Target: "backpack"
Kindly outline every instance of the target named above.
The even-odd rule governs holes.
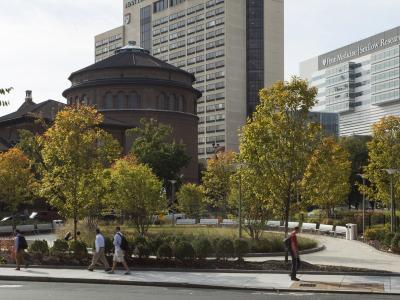
[[[283,242],[285,249],[285,250],[289,250],[291,245],[291,237],[289,234],[289,236],[284,239],[283,238]]]
[[[18,247],[19,249],[23,249],[24,250],[28,248],[28,245],[26,240],[24,236],[19,236],[19,240]]]
[[[120,247],[122,250],[126,252],[127,251],[129,251],[129,245],[127,239],[123,235],[118,233],[118,234],[121,238],[121,242]]]

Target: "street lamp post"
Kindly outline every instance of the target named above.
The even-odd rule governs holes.
[[[395,230],[396,225],[395,208],[395,203],[393,185],[393,175],[400,172],[400,170],[398,169],[383,169],[389,174],[390,178],[390,185],[391,203],[391,232],[392,234]]]
[[[363,192],[363,196],[362,201],[363,201],[362,206],[362,227],[363,239],[365,239],[365,192]],[[365,187],[365,182],[366,176],[363,174],[356,174],[362,178],[362,182]]]
[[[175,185],[177,182],[177,180],[169,180],[169,183],[170,181],[172,187],[171,196],[171,202],[172,218],[172,224],[174,227],[175,223],[174,208],[175,198]]]

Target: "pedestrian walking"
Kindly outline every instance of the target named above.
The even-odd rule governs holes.
[[[25,268],[28,268],[28,263],[25,263],[25,251],[28,247],[27,242],[25,238],[18,229],[15,232],[16,236],[15,237],[15,251],[16,269],[14,270],[20,270],[21,265],[25,265]]]
[[[105,253],[105,240],[103,235],[101,234],[100,229],[96,229],[95,247],[95,251],[93,254],[92,262],[91,264],[88,268],[89,271],[93,271],[95,267],[99,260],[102,264],[103,264],[106,272],[110,271],[111,269],[106,258]]]
[[[297,235],[299,232],[299,228],[300,227],[296,226],[290,235],[290,244],[289,248],[290,254],[292,258],[291,278],[292,281],[300,281],[297,277],[297,271],[300,265],[300,261],[299,252],[298,248]]]
[[[113,243],[115,250],[113,259],[113,263],[111,271],[107,272],[110,274],[114,274],[117,264],[118,263],[122,263],[125,269],[125,275],[129,275],[130,274],[130,270],[125,260],[125,253],[128,249],[128,244],[126,239],[121,232],[119,226],[116,227],[116,232],[114,236]]]

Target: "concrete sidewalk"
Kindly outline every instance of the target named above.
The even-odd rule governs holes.
[[[298,277],[302,280],[299,282],[292,282],[287,274],[238,273],[177,272],[153,271],[132,271],[132,275],[123,275],[121,270],[115,274],[108,274],[101,270],[95,270],[95,272],[89,272],[85,270],[61,269],[47,269],[43,268],[24,269],[17,271],[12,268],[0,268],[0,280],[52,282],[81,283],[113,284],[155,286],[232,289],[243,289],[273,291],[316,291],[323,292],[362,293],[400,294],[400,277],[396,276],[382,276],[384,277],[370,276],[328,275],[310,275],[300,274]]]

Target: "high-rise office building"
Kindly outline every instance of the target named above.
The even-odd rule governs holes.
[[[237,151],[239,142],[238,131],[245,124],[247,116],[253,112],[258,102],[258,90],[284,78],[284,0],[125,0],[123,2],[124,26],[114,30],[123,33],[123,42],[135,41],[142,47],[150,51],[155,57],[195,74],[196,78],[195,88],[202,92],[203,96],[197,102],[197,113],[199,118],[198,137],[199,159],[206,158],[213,153],[218,146],[230,150]],[[96,61],[101,60],[114,53],[114,49],[104,46],[109,32],[96,37]]]
[[[341,136],[354,135],[368,135],[372,133],[372,125],[381,118],[388,115],[395,115],[400,116],[400,81],[399,77],[400,59],[400,26],[329,52],[300,63],[300,75],[310,81],[311,85],[318,88],[318,104],[314,107],[315,111],[339,113],[339,132]]]

